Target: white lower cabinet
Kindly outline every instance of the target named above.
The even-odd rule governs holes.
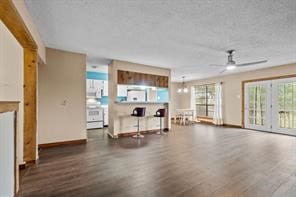
[[[103,122],[101,121],[97,122],[87,122],[87,129],[92,129],[103,128]]]

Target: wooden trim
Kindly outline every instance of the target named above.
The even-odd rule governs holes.
[[[242,81],[241,85],[241,89],[242,93],[241,92],[242,97],[241,108],[242,109],[241,112],[242,119],[241,122],[241,128],[245,128],[245,108],[244,110],[245,106],[245,84],[247,83],[263,81],[266,81],[279,79],[292,78],[296,77],[296,74],[292,74],[290,75],[286,75],[270,77],[263,78],[259,78],[255,79],[247,80]]]
[[[262,78],[260,78],[248,80],[241,81],[244,83],[256,82],[261,81],[266,81],[280,79],[291,78],[296,77],[296,74],[293,74],[289,75],[285,75],[270,77]]]
[[[15,193],[14,197],[21,197],[20,190],[19,190]]]
[[[202,119],[213,120],[213,118],[205,116],[196,116],[197,119],[200,118]]]
[[[223,126],[233,128],[242,128],[242,126],[240,125],[227,124],[223,124]]]
[[[120,133],[119,132],[118,137],[130,137],[138,133],[136,132],[128,132],[124,133]],[[158,132],[160,130],[158,129],[154,130],[150,130],[140,131],[141,134],[153,134]],[[167,128],[162,129],[166,132],[170,130]]]
[[[25,162],[29,161],[36,160],[37,156],[36,147],[36,139],[37,133],[36,129],[37,121],[37,116],[36,118],[37,110],[36,108],[37,104],[37,90],[36,92],[37,86],[37,51],[30,49],[24,49],[24,160]]]
[[[39,143],[38,148],[48,148],[60,146],[71,145],[85,144],[87,143],[87,139],[82,139],[78,140],[74,140],[68,141],[56,142],[52,143],[40,144]]]
[[[197,115],[196,120],[200,122],[199,123],[209,124],[210,125],[214,125],[213,120],[213,118],[207,117],[198,116]]]
[[[198,120],[197,124],[201,124],[210,125],[216,126],[215,125],[213,122],[201,120]]]
[[[26,168],[26,164],[19,164],[19,170],[22,170]]]
[[[27,161],[25,165],[25,167],[31,166],[36,164],[37,160],[30,160],[32,161]]]
[[[32,36],[25,23],[20,15],[17,10],[12,0],[1,0],[0,3],[0,18],[9,30],[14,36],[22,46],[24,48],[37,49],[37,45]]]
[[[245,126],[245,83],[248,83],[244,81],[243,80],[241,88],[242,94],[241,92],[242,97],[241,110],[241,116],[242,118],[241,123],[241,127],[244,128],[245,128],[244,124]]]
[[[0,101],[0,113],[2,112],[17,111],[18,111],[18,110],[19,106],[18,108],[19,102],[17,101]]]

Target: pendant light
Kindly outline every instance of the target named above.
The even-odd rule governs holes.
[[[185,79],[185,76],[182,76],[182,88],[180,88],[176,91],[179,93],[188,93],[188,88],[186,87],[184,79]]]

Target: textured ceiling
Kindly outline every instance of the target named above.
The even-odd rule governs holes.
[[[237,69],[231,72],[238,72],[289,63],[296,62],[296,0],[290,0],[163,0],[25,0],[27,6],[40,32],[42,38],[48,47],[86,53],[90,62],[102,64],[111,59],[116,59],[157,66],[171,68],[173,81],[180,81],[183,74],[187,80],[203,78],[218,75],[221,70],[215,67],[209,67],[208,64],[224,64],[227,59],[224,51],[228,49],[237,49],[234,59],[239,63],[268,59],[268,63]]]

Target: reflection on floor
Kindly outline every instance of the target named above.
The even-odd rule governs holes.
[[[102,129],[93,129],[87,130],[87,134],[88,142],[98,140],[106,140],[104,139],[108,138],[107,132],[108,130],[108,128],[106,127]]]
[[[142,140],[129,138],[109,139],[105,131],[93,130],[88,133],[89,139],[88,144],[52,148],[41,151],[39,164],[28,169],[21,180],[22,196],[143,196],[257,196],[296,196],[296,138],[287,136],[272,134],[240,129],[217,127],[206,125],[197,124],[188,126],[180,126],[174,125],[168,136],[148,135]]]

